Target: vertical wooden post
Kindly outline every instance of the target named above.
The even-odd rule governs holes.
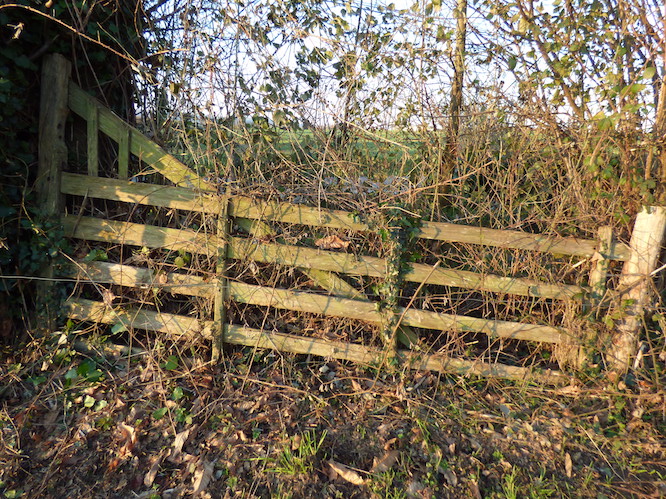
[[[98,149],[99,127],[99,108],[95,105],[91,105],[88,110],[87,125],[87,165],[88,175],[95,177],[99,176],[99,156]]]
[[[42,72],[39,130],[38,173],[35,189],[40,193],[44,208],[49,215],[58,215],[60,210],[60,175],[62,168],[67,163],[67,149],[64,138],[66,120],[68,112],[68,88],[71,65],[62,55],[54,54],[44,59]]]
[[[42,69],[39,127],[38,156],[38,174],[34,189],[39,193],[45,218],[55,220],[59,218],[62,206],[60,189],[61,183],[61,172],[67,161],[67,147],[64,139],[66,120],[68,112],[68,89],[71,65],[62,55],[54,54],[45,57]],[[53,294],[53,284],[49,279],[53,278],[54,270],[51,265],[47,265],[40,270],[40,275],[47,279],[38,285],[37,293],[38,329],[53,330],[58,313]]]
[[[613,240],[613,234],[611,226],[601,226],[598,231],[598,235],[599,245],[595,256],[596,260],[595,266],[591,270],[589,276],[589,285],[591,293],[587,306],[586,313],[594,314],[596,310],[599,306],[606,292],[607,277],[609,264],[608,256],[612,248]]]
[[[226,305],[228,298],[228,285],[226,273],[227,269],[228,242],[229,240],[229,207],[230,199],[229,188],[222,200],[220,211],[218,218],[217,233],[219,243],[216,270],[218,282],[218,289],[215,296],[214,311],[214,319],[217,332],[214,336],[212,348],[212,361],[218,361],[220,357],[223,344],[226,325]]]
[[[593,322],[597,318],[602,302],[607,290],[607,284],[608,270],[610,261],[608,257],[612,249],[613,241],[613,234],[611,226],[603,226],[598,229],[598,239],[599,243],[595,254],[593,258],[595,261],[594,265],[590,271],[588,280],[590,291],[589,295],[583,304],[583,313],[589,317]],[[576,365],[580,370],[589,360],[589,353],[598,351],[598,337],[596,328],[592,327],[588,327],[583,331],[576,361]]]
[[[131,133],[129,127],[123,127],[118,130],[119,134],[118,145],[118,178],[124,180],[128,180],[130,148],[130,141]]]
[[[666,228],[666,207],[644,207],[638,215],[634,227],[630,243],[632,253],[630,259],[625,262],[619,282],[620,300],[619,304],[624,313],[624,317],[618,325],[609,354],[608,361],[613,371],[619,374],[627,371],[633,356],[635,355],[640,331],[642,315],[650,295],[650,274],[656,267],[664,240],[664,235]]]

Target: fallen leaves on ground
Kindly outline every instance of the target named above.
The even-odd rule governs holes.
[[[328,463],[331,469],[336,475],[349,482],[355,485],[363,485],[365,482],[361,476],[356,472],[345,465],[329,459]]]
[[[0,481],[6,485],[0,493],[22,491],[23,497],[60,497],[96,495],[110,497],[264,497],[288,492],[294,499],[320,496],[356,498],[394,496],[433,497],[502,497],[509,482],[527,496],[537,494],[535,478],[556,497],[596,495],[599,490],[610,497],[632,494],[658,497],[662,492],[657,477],[666,475],[666,450],[655,422],[662,416],[663,396],[643,388],[632,398],[597,391],[589,397],[584,386],[561,392],[524,389],[515,392],[499,383],[467,385],[464,379],[450,383],[429,373],[366,372],[361,366],[325,359],[240,349],[226,351],[223,369],[200,363],[179,363],[174,370],[165,361],[173,351],[157,359],[127,362],[124,358],[97,367],[106,371],[92,382],[80,375],[63,389],[66,374],[76,372],[80,358],[59,367],[51,362],[38,387],[30,380],[9,376],[0,416]],[[318,391],[326,372],[336,373],[326,394]],[[321,448],[309,449],[304,435],[310,434],[316,442],[326,432]],[[86,396],[96,399],[94,404],[85,404]],[[155,418],[155,412],[164,409],[163,417]],[[409,385],[410,391],[395,388]]]
[[[383,472],[387,471],[393,467],[396,462],[399,455],[399,452],[395,450],[386,453],[379,459],[374,459],[373,465],[371,471],[372,473]]]

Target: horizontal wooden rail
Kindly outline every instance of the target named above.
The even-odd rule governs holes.
[[[236,302],[366,321],[373,323],[382,323],[382,316],[377,310],[376,303],[366,300],[354,300],[299,291],[271,288],[236,282],[229,282],[229,296]],[[412,308],[408,309],[398,308],[396,313],[402,317],[402,325],[435,330],[482,333],[494,337],[552,343],[561,343],[573,337],[566,329],[557,327],[487,319],[433,312]],[[149,269],[104,262],[81,262],[64,269],[62,275],[89,281],[133,287],[149,287],[172,293],[213,298],[216,288],[216,282],[207,282],[199,276],[176,273],[159,273]]]
[[[124,308],[108,306],[104,303],[80,298],[70,298],[64,302],[64,310],[69,318],[84,321],[89,321],[106,324],[122,324],[129,329],[133,328],[163,332],[179,338],[202,336],[207,339],[212,339],[212,321],[201,321],[192,317],[140,309],[131,307]]]
[[[240,283],[230,283],[230,296],[237,302],[277,308],[366,321],[373,323],[381,323],[383,315],[377,310],[377,304],[369,301],[360,301],[314,294],[309,292],[270,288]],[[478,332],[498,337],[554,343],[560,343],[568,334],[565,329],[549,326],[543,326],[505,321],[484,319],[413,309],[398,307],[396,311],[402,318],[401,324],[414,327],[447,331]]]
[[[92,178],[84,175],[63,174],[62,193],[172,208],[215,214],[219,213],[221,196],[210,194],[201,197],[190,189],[136,183],[111,179]],[[450,223],[424,222],[421,228],[420,238],[462,243],[584,257],[593,257],[598,248],[600,242],[593,240],[547,236],[517,231],[491,229]],[[240,196],[235,196],[231,199],[230,216],[268,221],[274,221],[345,230],[370,231],[368,225],[354,219],[353,214],[344,211],[314,208],[295,204],[254,200]],[[631,254],[630,246],[613,240],[603,257],[610,260],[628,260]]]
[[[351,361],[368,365],[381,365],[385,355],[385,351],[361,345],[271,332],[235,325],[226,325],[224,335],[224,343],[271,349],[300,354],[308,354]],[[64,311],[68,317],[76,320],[110,324],[122,323],[122,317],[128,320],[128,327],[171,334],[177,338],[192,337],[198,334],[212,340],[213,321],[202,322],[190,317],[144,310],[129,309],[121,310],[112,309],[101,302],[82,299],[68,299],[64,305]],[[569,383],[572,379],[559,371],[534,369],[500,364],[450,358],[439,354],[419,354],[400,350],[398,355],[411,369],[428,370],[465,375],[491,376],[510,379],[559,385]]]
[[[589,258],[595,255],[599,242],[594,240],[565,237],[548,236],[518,231],[502,230],[468,226],[450,223],[425,222],[421,228],[420,238],[452,242],[480,245],[510,249],[525,250],[555,254],[576,256]],[[626,244],[614,241],[610,248],[606,258],[614,260],[628,260],[631,254],[631,250]]]
[[[217,215],[221,207],[222,197],[208,193],[199,193],[191,189],[182,187],[166,186],[115,179],[95,177],[71,173],[62,173],[61,193],[66,194],[131,203],[213,214]]]
[[[325,270],[346,274],[383,278],[386,271],[386,261],[381,258],[343,253],[261,242],[250,239],[232,238],[229,257],[244,260],[250,259],[259,262]],[[479,274],[474,272],[439,268],[433,270],[431,266],[423,264],[412,264],[411,268],[404,276],[405,281],[463,288],[507,294],[563,300],[580,300],[584,292],[583,288],[573,285],[551,284],[528,279]]]
[[[286,334],[269,332],[241,326],[231,325],[226,328],[224,338],[226,343],[238,344],[252,347],[274,349],[279,351],[322,356],[351,361],[368,365],[378,365],[385,358],[386,352],[365,346],[314,338],[307,338]],[[465,375],[491,376],[525,381],[534,380],[543,383],[558,385],[569,383],[572,379],[559,371],[547,370],[541,371],[528,368],[476,361],[471,361],[447,357],[440,354],[419,354],[399,349],[397,356],[412,369],[427,370]]]
[[[592,257],[597,250],[599,241],[567,237],[547,236],[519,231],[502,230],[468,226],[452,223],[426,222],[421,225],[420,238],[427,239],[523,250],[584,257]],[[256,200],[242,197],[233,197],[231,214],[236,217],[283,222],[346,230],[365,231],[371,230],[368,225],[355,219],[352,213],[339,210],[323,209],[288,203]],[[618,260],[627,260],[632,252],[626,244],[615,242],[604,258]]]
[[[177,251],[181,250],[196,254],[213,255],[217,252],[218,240],[215,234],[198,233],[188,229],[181,229],[165,228],[135,223],[108,220],[89,217],[79,217],[72,215],[68,215],[62,218],[65,236],[93,241],[141,246]]]
[[[340,210],[324,209],[289,203],[257,200],[246,197],[234,196],[232,200],[231,216],[266,221],[272,221],[346,230],[359,231],[371,231],[368,225],[356,219],[352,213]]]
[[[217,215],[221,212],[221,197],[208,194],[199,195],[190,189],[142,184],[112,179],[98,179],[83,175],[64,173],[62,192],[67,194],[97,198],[199,212]],[[314,269],[310,269],[307,273],[317,284],[334,293],[348,297],[363,298],[363,294],[332,273]],[[242,218],[236,218],[235,222],[243,230],[257,237],[271,237],[276,235],[275,231],[267,224],[261,221]]]
[[[148,225],[69,215],[64,217],[63,222],[66,236],[89,240],[186,251],[199,254],[214,255],[219,245],[218,238],[213,234],[198,233],[191,230],[155,227]],[[250,239],[234,237],[230,239],[228,258],[246,260],[349,274],[383,278],[386,271],[385,259],[294,246],[266,243]],[[473,272],[449,269],[432,269],[430,265],[414,264],[404,277],[406,281],[432,284],[508,294],[563,300],[581,300],[585,289],[574,285],[550,284],[528,279],[477,274]]]
[[[177,185],[205,191],[217,192],[217,186],[205,180],[136,129],[125,122],[70,80],[69,89],[69,107],[77,114],[88,121],[96,111],[99,130],[120,144],[126,145],[129,141],[129,151],[142,161],[151,166],[159,173]]]
[[[60,276],[103,284],[113,284],[128,287],[134,287],[143,289],[152,288],[168,293],[178,294],[208,298],[213,298],[218,284],[212,281],[207,281],[202,277],[197,275],[183,274],[175,272],[161,272],[150,269],[114,263],[93,261],[94,262],[78,262],[64,266],[59,271]]]

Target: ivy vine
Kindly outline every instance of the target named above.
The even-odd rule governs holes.
[[[422,223],[420,216],[411,212],[401,204],[397,204],[384,208],[375,226],[383,244],[386,269],[384,281],[376,287],[375,291],[379,298],[378,309],[383,316],[381,336],[386,345],[394,345],[396,340],[395,336],[399,318],[398,309],[401,291],[404,287],[405,281],[404,277],[410,271],[412,262],[416,259],[415,246]]]

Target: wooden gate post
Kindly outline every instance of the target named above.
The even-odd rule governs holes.
[[[42,197],[43,208],[50,215],[58,215],[60,210],[60,174],[67,161],[67,147],[64,139],[66,118],[68,114],[68,87],[71,68],[71,63],[59,54],[53,54],[46,57],[43,64],[42,72],[39,129],[38,172],[35,188]]]
[[[44,215],[47,219],[56,220],[60,217],[62,205],[60,189],[63,166],[67,163],[67,149],[65,141],[65,127],[68,110],[68,90],[71,68],[71,63],[59,54],[52,54],[45,57],[42,68],[39,127],[38,156],[38,172],[35,188],[39,195]],[[40,283],[37,288],[37,304],[38,329],[53,330],[58,311],[53,296],[53,283],[47,280]],[[45,265],[40,272],[41,277],[51,279],[54,275],[53,266]]]
[[[618,288],[620,292],[619,305],[624,310],[624,316],[617,326],[609,354],[608,361],[612,370],[619,374],[627,371],[637,348],[643,312],[649,300],[651,288],[650,283],[650,274],[655,270],[662,247],[666,228],[666,207],[644,207],[638,215],[634,227],[630,243],[632,252],[630,259],[625,262],[620,279]]]

